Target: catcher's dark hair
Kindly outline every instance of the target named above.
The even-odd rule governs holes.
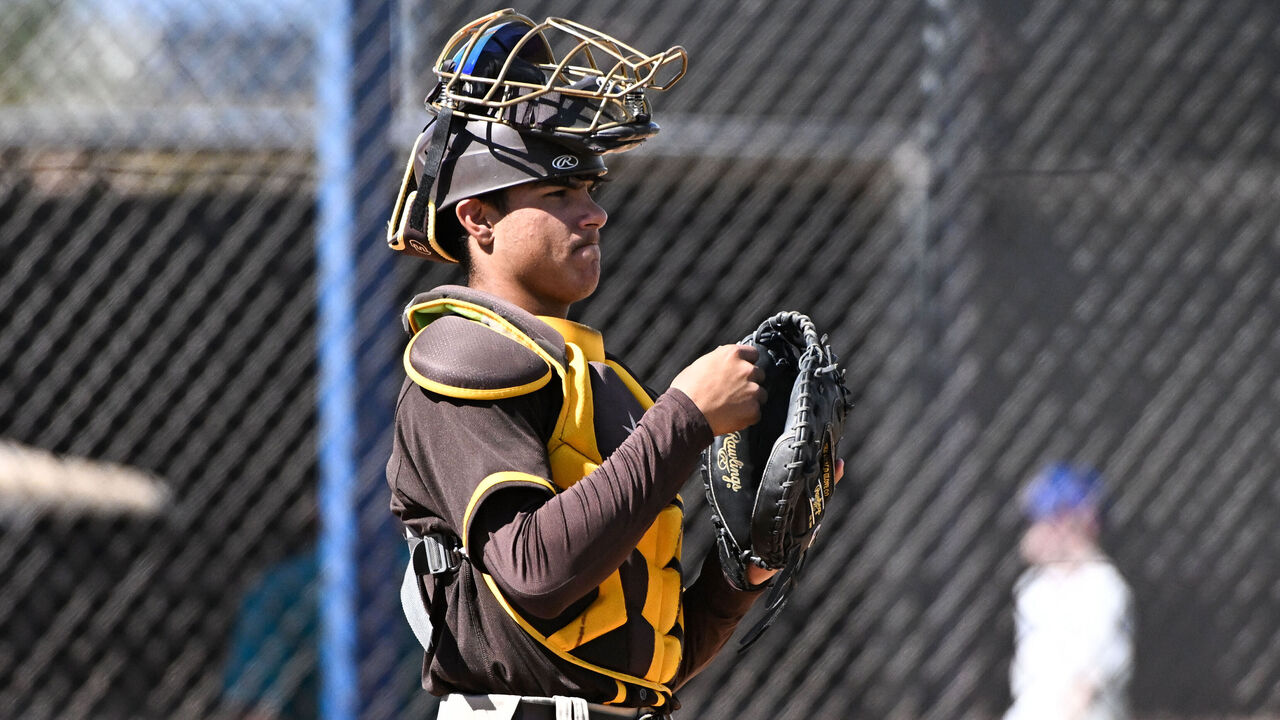
[[[435,222],[435,238],[445,252],[457,260],[464,274],[469,277],[471,268],[468,237],[451,208],[449,212],[438,213]]]

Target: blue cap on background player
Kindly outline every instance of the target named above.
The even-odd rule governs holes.
[[[1023,511],[1030,520],[1035,521],[1078,510],[1099,510],[1102,491],[1101,474],[1090,468],[1075,467],[1064,463],[1055,463],[1044,468],[1028,483],[1023,496]]]

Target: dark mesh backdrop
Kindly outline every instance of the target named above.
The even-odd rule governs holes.
[[[997,718],[1007,704],[1020,485],[1044,462],[1068,459],[1101,468],[1112,494],[1103,541],[1135,591],[1138,621],[1134,706],[1138,718],[1267,717],[1280,713],[1280,491],[1280,326],[1280,165],[1280,8],[1260,0],[1107,3],[1100,0],[630,3],[528,2],[524,14],[568,16],[651,51],[679,43],[691,52],[689,76],[653,100],[662,132],[639,150],[609,159],[604,283],[575,313],[657,389],[700,353],[740,337],[771,311],[809,312],[845,359],[856,404],[843,448],[849,467],[798,592],[775,627],[744,655],[730,648],[680,694],[689,718]],[[0,16],[0,439],[67,457],[126,465],[154,475],[171,493],[158,511],[4,500],[0,524],[0,706],[12,717],[234,717],[239,697],[275,698],[295,717],[315,717],[316,308],[313,21],[299,2],[209,4],[203,13],[121,3],[14,0]],[[415,293],[458,277],[449,269],[391,256],[379,243],[439,46],[457,26],[489,9],[456,2],[354,0],[360,398],[359,472],[361,717],[426,716],[410,632],[397,615],[400,552],[382,478],[401,346],[397,309]],[[700,485],[687,485],[686,565],[695,567],[711,541]],[[66,497],[65,478],[39,476]]]

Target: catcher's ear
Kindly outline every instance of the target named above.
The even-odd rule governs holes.
[[[455,208],[455,212],[459,222],[463,229],[469,236],[477,239],[483,247],[492,243],[493,233],[493,225],[496,220],[494,209],[488,204],[477,198],[467,198],[458,202]]]

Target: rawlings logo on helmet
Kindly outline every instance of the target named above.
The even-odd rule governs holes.
[[[567,170],[572,169],[578,166],[579,162],[578,157],[568,154],[557,156],[552,161],[551,166],[558,170]]]

